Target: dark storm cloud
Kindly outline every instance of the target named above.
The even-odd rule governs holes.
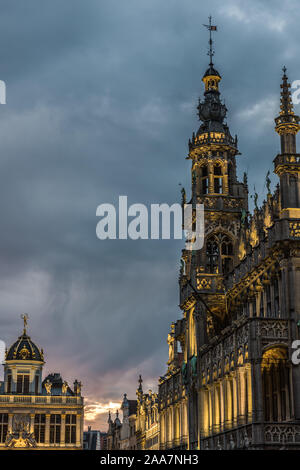
[[[273,130],[273,117],[278,110],[281,67],[285,63],[292,79],[300,79],[300,71],[297,47],[299,37],[297,1],[259,1],[187,1],[129,0],[24,2],[12,0],[8,2],[1,1],[0,33],[1,53],[0,78],[7,83],[7,105],[0,108],[0,210],[1,216],[0,251],[1,337],[10,343],[21,329],[19,314],[27,310],[30,316],[29,330],[32,336],[46,351],[48,370],[60,370],[70,381],[76,376],[84,381],[84,393],[92,403],[117,402],[125,391],[133,398],[137,373],[144,373],[146,386],[155,385],[167,359],[166,336],[171,322],[179,317],[177,280],[181,243],[162,241],[99,241],[96,237],[96,207],[103,202],[117,203],[119,195],[128,195],[128,203],[179,202],[179,181],[188,188],[190,165],[185,160],[188,139],[197,128],[196,107],[197,99],[202,93],[201,77],[207,65],[207,33],[202,26],[211,12],[217,24],[215,64],[223,77],[221,87],[229,112],[228,119],[232,133],[238,133],[242,155],[239,159],[239,175],[248,170],[250,190],[255,184],[262,202],[264,195],[264,178],[279,147],[279,141]]]

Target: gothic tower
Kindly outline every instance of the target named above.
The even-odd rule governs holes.
[[[238,247],[237,242],[240,225],[245,218],[248,208],[248,191],[246,177],[242,183],[238,181],[236,173],[236,156],[240,155],[237,145],[237,137],[233,138],[226,121],[227,109],[221,98],[219,88],[221,76],[214,66],[212,59],[213,52],[210,50],[210,63],[202,79],[204,83],[204,99],[198,101],[198,116],[201,124],[197,132],[189,142],[189,150],[188,157],[192,162],[191,168],[192,190],[191,205],[203,204],[205,212],[205,243],[203,249],[195,251],[183,250],[182,256],[185,267],[180,276],[181,298],[181,305],[184,311],[196,289],[200,294],[201,302],[210,318],[210,331],[201,330],[198,347],[206,341],[207,335],[216,334],[226,321],[226,312],[224,298],[224,277],[233,267],[237,260]]]
[[[253,214],[248,213],[248,198],[247,177],[239,183],[236,173],[236,158],[239,154],[236,137],[232,137],[226,121],[227,110],[219,91],[221,76],[214,66],[211,33],[217,29],[210,22],[208,26],[210,34],[210,63],[203,77],[204,97],[198,103],[199,128],[190,141],[188,157],[191,161],[192,191],[190,203],[195,210],[196,204],[204,204],[205,231],[204,246],[197,250],[183,250],[179,283],[182,318],[171,325],[171,331],[168,337],[169,357],[167,373],[159,380],[161,448],[216,449],[275,449],[300,447],[300,367],[293,352],[300,337],[300,241],[300,154],[296,153],[296,135],[300,128],[300,118],[294,113],[290,89],[285,67],[281,87],[281,113],[275,120],[275,129],[281,140],[281,151],[274,160],[274,171],[280,178],[275,193],[271,193],[269,173],[266,178],[267,195],[262,207],[258,207],[256,193],[254,197],[255,208]],[[184,190],[182,203],[186,202]]]
[[[286,69],[284,66],[281,88],[281,97],[280,114],[275,120],[276,125],[275,130],[279,134],[281,142],[281,153],[276,158],[274,162],[275,166],[275,173],[280,177],[281,199],[281,218],[300,218],[300,181],[299,177],[300,169],[300,155],[296,153],[296,135],[300,128],[299,122],[300,118],[294,113],[290,87],[286,73]]]
[[[209,49],[210,63],[202,79],[204,86],[204,96],[197,106],[200,127],[189,142],[189,152],[187,158],[191,160],[191,183],[192,192],[190,204],[194,207],[198,204],[204,204],[205,237],[203,249],[194,251],[182,250],[183,267],[180,277],[180,304],[187,326],[183,349],[187,375],[193,376],[193,366],[197,361],[197,352],[201,346],[223,329],[228,322],[226,308],[224,278],[232,269],[237,260],[239,229],[248,211],[248,192],[246,176],[243,183],[238,181],[236,171],[236,156],[239,156],[237,137],[233,138],[226,121],[227,109],[221,98],[219,87],[222,77],[214,66],[211,34],[216,28],[210,24],[208,28],[210,32]],[[189,428],[195,431],[189,436],[190,448],[196,443],[197,426],[190,423],[198,413],[198,401],[196,387],[191,386],[189,390]]]

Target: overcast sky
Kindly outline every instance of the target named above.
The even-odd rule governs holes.
[[[0,105],[0,291],[1,337],[9,346],[22,331],[20,313],[29,313],[29,334],[38,345],[44,348],[46,359],[45,372],[60,372],[70,384],[76,378],[82,381],[87,405],[88,424],[106,431],[107,409],[120,402],[125,391],[130,399],[135,398],[138,373],[143,375],[145,389],[157,389],[157,378],[165,373],[167,357],[166,339],[170,324],[181,316],[178,306],[178,279],[181,241],[101,241],[96,238],[96,207],[102,203],[117,203],[119,195],[127,195],[129,203],[180,203],[180,183],[189,188],[190,161],[186,161],[188,139],[199,126],[196,114],[197,98],[203,94],[202,76],[207,66],[207,32],[203,26],[211,13],[219,29],[215,36],[215,65],[222,76],[221,91],[229,111],[228,120],[232,134],[239,137],[238,175],[247,170],[250,191],[256,185],[260,204],[266,195],[265,177],[279,148],[279,140],[274,131],[274,118],[278,111],[282,66],[286,64],[290,80],[300,79],[299,30],[299,2],[295,0],[252,1],[220,0],[53,0],[47,3],[36,0],[0,0],[0,77],[7,85],[7,105]]]

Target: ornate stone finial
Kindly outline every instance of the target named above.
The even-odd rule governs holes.
[[[28,322],[28,318],[29,318],[28,314],[24,313],[26,314],[21,314],[21,319],[23,320],[24,324],[23,334],[25,335],[26,333],[26,327]]]
[[[287,78],[286,76],[286,72],[287,70],[286,66],[283,66],[282,70],[284,74],[284,76],[282,77]]]
[[[213,44],[212,35],[212,31],[217,31],[217,26],[212,25],[211,21],[213,17],[209,16],[208,18],[209,20],[209,24],[207,25],[204,24],[203,26],[204,26],[208,29],[209,33],[209,49],[208,54],[210,58],[210,64],[208,65],[212,66],[213,64],[212,59],[214,55]]]
[[[296,135],[300,129],[300,117],[295,114],[294,109],[291,90],[291,85],[288,81],[288,78],[286,72],[286,67],[283,67],[283,73],[281,86],[280,109],[279,115],[275,119],[275,128],[276,132],[280,135],[281,139],[281,154],[290,153],[296,153]]]
[[[139,386],[138,390],[142,392],[142,384],[143,382],[142,377],[143,376],[139,375],[139,381],[138,379],[139,385]]]
[[[270,172],[269,169],[266,175],[266,185],[268,193],[269,194],[271,194],[270,188],[271,182],[271,180],[269,176],[270,174]]]
[[[184,208],[184,207],[186,203],[186,192],[184,187],[182,187],[181,190],[181,204],[183,208]]]
[[[254,195],[249,196],[252,198],[253,198],[254,202],[255,209],[258,210],[258,195],[256,191],[255,186],[254,187]]]

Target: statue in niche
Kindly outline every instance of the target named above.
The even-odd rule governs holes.
[[[12,427],[12,431],[8,433],[6,438],[5,445],[6,447],[15,448],[21,448],[36,447],[36,442],[34,437],[34,433],[30,433],[30,416],[26,414],[17,414],[13,416]]]

